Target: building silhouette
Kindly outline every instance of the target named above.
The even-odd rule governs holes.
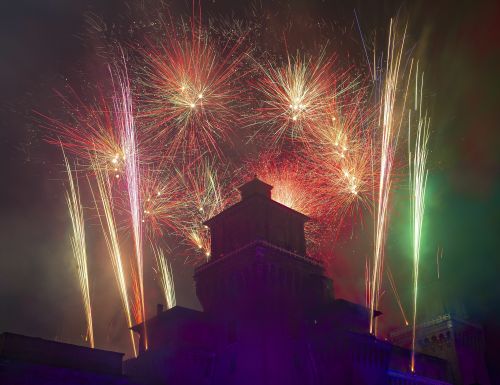
[[[307,256],[304,226],[308,217],[271,199],[272,186],[254,178],[240,188],[241,200],[205,223],[211,230],[211,260],[195,268],[194,278],[197,293],[203,312],[177,306],[165,311],[159,306],[156,316],[132,328],[139,336],[140,351],[137,357],[124,362],[122,375],[108,384],[237,385],[255,384],[312,385],[342,384],[347,385],[385,385],[450,384],[469,385],[473,382],[490,385],[485,367],[481,328],[471,324],[464,326],[450,317],[423,323],[419,328],[415,373],[410,372],[409,328],[391,333],[391,342],[369,335],[369,310],[360,305],[334,297],[332,280],[326,276],[322,262]],[[8,368],[0,346],[0,377],[2,368]],[[108,359],[112,361],[117,357],[110,353]]]

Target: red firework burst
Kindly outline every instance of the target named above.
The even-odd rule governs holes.
[[[165,35],[176,37],[165,39],[155,44],[148,42],[148,48],[141,52],[145,62],[140,72],[142,78],[144,107],[142,113],[148,122],[153,138],[165,139],[167,151],[173,155],[197,155],[207,152],[222,155],[220,143],[229,141],[233,128],[240,125],[242,115],[239,109],[242,103],[241,79],[245,74],[242,65],[246,53],[242,46],[243,37],[220,44],[210,39],[208,33],[199,28],[195,32],[183,25],[179,28],[173,28]]]
[[[295,57],[288,56],[285,64],[280,66],[270,62],[258,66],[262,75],[253,86],[262,97],[262,106],[258,110],[258,122],[268,128],[270,133],[265,136],[271,137],[273,144],[285,138],[296,140],[303,140],[316,125],[328,118],[331,104],[335,102],[335,98],[355,87],[356,83],[349,80],[348,71],[334,71],[335,60],[331,57],[327,58],[322,53],[317,59],[307,58],[297,54]]]

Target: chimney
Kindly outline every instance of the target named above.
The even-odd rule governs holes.
[[[157,316],[158,316],[163,312],[163,308],[164,308],[163,304],[157,304]]]

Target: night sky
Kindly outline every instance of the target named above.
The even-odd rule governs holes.
[[[494,383],[499,383],[500,338],[500,235],[500,128],[500,3],[438,0],[426,2],[370,1],[296,1],[254,1],[271,16],[263,23],[287,20],[297,39],[307,40],[307,25],[319,19],[346,26],[349,38],[343,38],[346,49],[360,49],[359,34],[353,26],[355,9],[365,34],[376,31],[384,37],[390,17],[399,13],[410,18],[409,37],[422,43],[427,93],[432,118],[432,132],[427,206],[422,251],[422,309],[433,315],[439,311],[439,304],[483,324],[486,331],[488,360]],[[69,240],[70,225],[65,201],[60,151],[46,143],[33,111],[51,111],[54,107],[53,89],[63,89],[67,81],[77,81],[85,76],[92,82],[89,70],[96,60],[92,45],[87,41],[85,15],[91,12],[101,16],[109,25],[129,23],[127,3],[111,0],[22,0],[2,2],[0,6],[0,273],[0,332],[8,331],[81,344],[84,320]],[[100,321],[96,331],[96,345],[101,348],[128,351],[123,319],[113,276],[102,239],[91,232],[90,239],[95,253],[102,256],[91,260],[91,271],[101,272],[91,277],[91,290],[96,294],[94,305]],[[395,193],[387,248],[388,260],[403,298],[409,298],[405,288],[411,276],[406,193],[402,189]],[[336,246],[336,261],[330,267],[337,295],[362,302],[364,255],[359,255],[369,242],[359,235]],[[175,267],[178,304],[196,308],[191,267],[177,263]],[[243,17],[251,6],[246,2],[212,0],[203,4],[204,14],[228,17]],[[397,325],[401,322],[391,294],[382,297],[388,325]],[[186,12],[191,2],[173,2],[172,12]],[[436,251],[443,248],[439,280],[436,271]],[[160,300],[153,283],[146,291]]]

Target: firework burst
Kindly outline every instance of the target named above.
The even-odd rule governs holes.
[[[288,56],[286,64],[282,66],[269,62],[264,66],[259,65],[261,76],[253,87],[262,95],[263,105],[258,111],[258,121],[270,127],[270,135],[274,144],[285,138],[294,140],[300,139],[318,124],[329,117],[329,109],[336,97],[348,91],[355,83],[349,83],[347,73],[338,74],[333,71],[334,59],[328,58],[322,53],[317,60],[306,58],[298,54],[294,57]]]
[[[43,124],[51,134],[47,139],[49,143],[61,145],[66,151],[77,156],[81,166],[89,168],[97,166],[117,178],[123,174],[124,160],[125,154],[122,148],[116,125],[114,110],[102,92],[98,91],[98,97],[92,102],[86,103],[71,90],[71,99],[56,91],[67,116],[66,120],[61,120],[45,115],[39,114],[43,119]]]
[[[149,168],[143,169],[141,181],[141,201],[143,205],[143,216],[142,220],[149,237],[151,241],[155,238],[161,237],[166,229],[176,231],[181,219],[182,210],[184,203],[181,198],[183,193],[181,184],[177,173],[166,173],[164,170],[169,168],[165,165],[160,165],[156,171]]]
[[[322,213],[325,217],[324,220],[339,227],[347,217],[354,219],[357,215],[361,215],[364,209],[370,209],[373,195],[374,180],[373,167],[374,161],[373,146],[370,138],[366,138],[355,144],[356,150],[352,143],[349,151],[345,150],[340,154],[336,151],[336,147],[322,147],[314,149],[307,159],[310,165],[311,172],[315,173],[314,184],[315,188],[323,203]]]
[[[313,195],[307,188],[307,174],[299,159],[294,159],[293,157],[285,155],[280,157],[273,153],[261,154],[257,162],[249,162],[245,168],[247,174],[253,174],[263,181],[273,186],[272,195],[272,199],[286,206],[302,213],[308,216],[316,216],[318,208]]]
[[[243,37],[219,47],[211,40],[208,34],[199,28],[195,32],[183,26],[176,30],[170,31],[168,35],[177,37],[157,44],[149,44],[148,49],[142,52],[145,62],[141,75],[144,89],[144,116],[150,123],[151,137],[160,137],[168,143],[167,149],[171,155],[177,155],[181,150],[182,155],[191,154],[197,155],[206,152],[221,154],[220,143],[229,141],[231,130],[240,124],[240,114],[238,110],[241,103],[241,79],[244,75],[242,64],[245,54],[242,45]]]
[[[372,138],[374,133],[375,125],[373,121],[374,111],[367,105],[364,88],[359,88],[348,95],[337,98],[336,104],[331,106],[328,119],[314,126],[304,150],[304,161],[313,176],[313,186],[322,204],[321,214],[324,221],[337,228],[337,233],[342,228],[346,218],[351,219],[350,223],[354,224],[357,217],[361,217],[364,211],[371,208],[370,204],[373,200],[373,192],[375,181],[375,165],[377,161]]]

